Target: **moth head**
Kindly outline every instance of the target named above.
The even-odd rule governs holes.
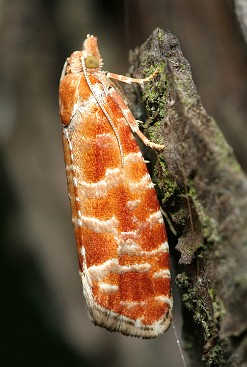
[[[89,56],[85,58],[85,64],[87,68],[92,69],[98,68],[100,66],[99,63],[99,59],[96,57],[92,55],[93,56]]]
[[[87,35],[87,37],[83,45],[83,55],[85,62],[86,67],[89,69],[97,69],[101,67],[102,65],[102,61],[98,47],[97,40],[97,38],[91,35]]]

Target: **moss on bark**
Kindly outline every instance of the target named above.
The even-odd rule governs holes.
[[[183,290],[183,300],[195,323],[193,329],[185,323],[185,337],[189,343],[192,334],[196,336],[193,341],[192,348],[197,349],[197,344],[201,344],[203,350],[201,358],[206,366],[243,366],[247,358],[247,340],[246,336],[247,322],[247,206],[247,181],[233,154],[232,150],[224,138],[215,121],[208,115],[203,107],[193,81],[189,64],[182,54],[177,38],[169,32],[157,28],[148,40],[131,54],[131,73],[137,76],[145,76],[157,69],[158,73],[151,81],[144,86],[143,93],[144,108],[137,87],[131,94],[134,111],[142,112],[147,119],[146,134],[154,141],[165,146],[164,152],[158,153],[154,171],[154,179],[157,184],[162,204],[177,235],[177,249],[181,254],[180,263],[184,265],[184,272],[177,275],[177,283]],[[191,353],[194,364],[197,357]]]

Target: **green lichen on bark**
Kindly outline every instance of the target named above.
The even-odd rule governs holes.
[[[164,152],[157,153],[154,168],[154,178],[158,186],[162,204],[178,236],[177,250],[181,253],[180,261],[185,267],[184,273],[179,275],[177,279],[184,292],[183,296],[184,302],[192,315],[195,323],[200,326],[193,331],[199,333],[200,337],[193,340],[193,350],[200,340],[203,351],[201,359],[208,366],[242,366],[247,357],[246,337],[247,321],[246,317],[247,311],[246,301],[247,285],[246,267],[247,259],[247,181],[223,135],[212,118],[205,111],[194,85],[189,64],[182,54],[177,38],[170,33],[157,29],[146,43],[132,53],[132,70],[149,76],[155,69],[160,70],[151,81],[144,86],[143,99],[146,109],[147,124],[145,133],[154,141],[165,145]],[[190,329],[185,337],[190,345]],[[142,102],[139,98],[138,109]]]
[[[148,113],[149,118],[151,122],[154,120],[158,121],[163,119],[165,116],[166,105],[164,97],[166,95],[167,85],[167,81],[165,71],[166,63],[162,63],[157,65],[151,66],[148,70],[148,74],[152,73],[157,72],[156,76],[150,82],[145,85],[143,96],[143,100],[145,104],[146,110]],[[146,71],[144,68],[144,75],[146,75]]]

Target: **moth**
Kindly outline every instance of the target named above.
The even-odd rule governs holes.
[[[152,338],[164,333],[168,328],[171,322],[172,299],[170,287],[169,252],[165,228],[156,193],[144,160],[132,132],[139,136],[145,144],[155,149],[163,149],[162,145],[155,144],[147,139],[138,128],[138,124],[131,112],[125,97],[114,80],[129,83],[138,83],[142,85],[154,76],[143,79],[132,78],[103,71],[101,58],[96,37],[89,34],[84,42],[82,51],[76,51],[67,59],[62,73],[59,90],[60,116],[63,128],[63,142],[68,188],[79,261],[79,269],[90,320],[95,324],[120,333],[137,337]]]

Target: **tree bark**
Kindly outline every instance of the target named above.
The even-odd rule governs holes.
[[[143,94],[145,109],[144,113],[139,90],[135,87],[128,87],[128,94],[138,119],[145,114],[148,120],[146,132],[150,139],[165,146],[164,152],[157,153],[158,158],[153,169],[153,174],[168,221],[168,225],[176,235],[177,241],[176,249],[182,254],[179,261],[184,266],[176,278],[177,283],[183,290],[183,302],[189,312],[185,311],[184,337],[187,342],[193,340],[191,351],[192,364],[198,367],[198,360],[204,360],[207,366],[246,366],[247,354],[247,340],[246,336],[247,322],[247,220],[247,180],[234,156],[231,148],[225,140],[215,121],[206,112],[197,93],[192,77],[189,63],[183,56],[177,39],[174,35],[157,28],[148,40],[131,54],[131,74],[139,77],[158,70],[157,74],[152,81],[144,85]],[[189,321],[190,315],[193,315],[194,327]],[[172,235],[171,245],[175,242]]]

